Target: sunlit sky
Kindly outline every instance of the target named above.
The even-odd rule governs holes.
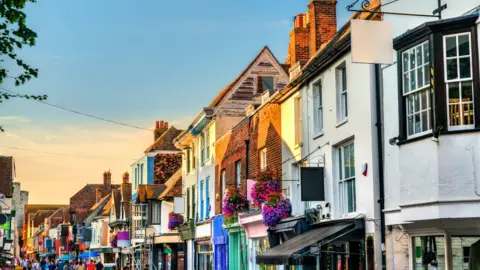
[[[213,99],[217,93],[237,76],[266,44],[281,62],[286,57],[293,16],[307,10],[308,0],[246,0],[242,1],[196,0],[171,1],[157,0],[128,1],[124,0],[48,0],[30,4],[26,10],[28,16],[27,23],[39,36],[35,47],[24,49],[20,54],[26,62],[39,69],[39,77],[20,87],[14,87],[10,81],[2,86],[17,92],[48,95],[48,102],[83,112],[133,125],[152,129],[155,120],[165,120],[180,128],[186,127],[196,113]],[[71,196],[87,183],[101,183],[104,171],[111,169],[113,183],[120,183],[122,173],[128,171],[131,160],[140,156],[154,140],[151,132],[116,125],[63,111],[31,100],[11,100],[0,105],[0,123],[7,132],[0,134],[0,155],[13,155],[16,161],[16,181],[21,182],[22,189],[30,191],[29,203],[46,203],[67,204]],[[353,0],[340,0],[337,4],[337,26],[343,25],[350,15],[344,8]],[[26,149],[34,152],[11,149],[4,146]],[[67,155],[55,155],[37,152],[61,153]]]

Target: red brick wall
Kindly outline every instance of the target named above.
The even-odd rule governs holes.
[[[225,168],[226,176],[226,182],[227,188],[236,185],[235,176],[235,164],[239,159],[242,165],[241,188],[246,194],[246,179],[254,179],[260,168],[260,159],[259,154],[261,149],[267,147],[267,166],[275,170],[281,175],[282,152],[281,127],[281,113],[279,104],[268,104],[261,108],[249,119],[247,118],[228,134],[216,141],[215,145],[216,153],[216,176],[215,187],[216,199],[215,204],[216,214],[221,214],[221,197],[222,193],[221,186],[221,171]],[[247,176],[246,172],[246,147],[245,140],[249,137],[249,172]]]
[[[100,189],[102,198],[103,197],[110,193],[112,189],[116,189],[120,188],[120,185],[112,185],[110,190],[104,189],[104,185],[98,184],[88,184],[70,198],[70,209],[75,211],[78,222],[81,222],[90,208],[96,203],[96,189]]]
[[[309,25],[308,25],[310,32],[310,56],[313,56],[323,43],[328,42],[335,34],[337,30],[336,27],[336,0],[312,0],[309,5]]]
[[[13,158],[8,156],[0,156],[0,192],[4,194],[5,196],[10,197],[12,196],[13,186],[12,188],[13,180]]]

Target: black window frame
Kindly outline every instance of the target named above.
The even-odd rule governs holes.
[[[397,52],[397,74],[398,96],[399,130],[398,141],[397,145],[400,145],[432,137],[437,137],[443,134],[449,134],[473,132],[480,131],[480,104],[479,53],[478,32],[476,26],[476,21],[479,15],[471,15],[446,20],[430,22],[420,26],[395,39],[394,42],[394,48]],[[474,117],[475,125],[473,129],[455,130],[448,130],[448,118],[446,86],[444,72],[443,36],[457,34],[470,33],[471,37],[472,73],[473,94],[474,98]],[[407,138],[406,100],[403,95],[403,64],[402,53],[424,42],[429,40],[430,60],[430,70],[433,71],[433,77],[430,73],[430,122],[431,132],[411,138]]]

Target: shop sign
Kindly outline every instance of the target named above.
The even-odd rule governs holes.
[[[120,248],[112,248],[112,252],[115,253],[120,253]]]
[[[209,223],[205,223],[207,224],[197,225],[196,228],[196,238],[207,238],[211,237],[211,224]]]

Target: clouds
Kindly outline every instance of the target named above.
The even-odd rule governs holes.
[[[21,116],[9,115],[11,116],[0,116],[0,123],[20,123],[31,122],[31,119]]]

